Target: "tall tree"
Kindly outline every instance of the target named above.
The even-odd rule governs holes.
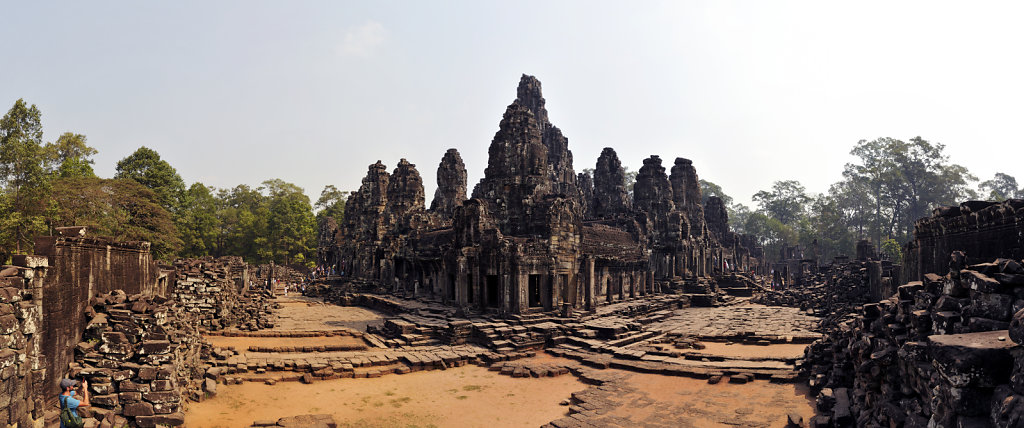
[[[267,248],[267,241],[265,237],[268,232],[267,220],[269,216],[267,208],[266,197],[257,190],[245,185],[239,185],[234,188],[218,190],[218,205],[217,215],[219,228],[217,235],[217,246],[220,255],[228,254],[241,256],[251,262],[267,262],[273,259]]]
[[[85,135],[65,131],[55,142],[47,143],[44,147],[48,165],[47,166],[56,176],[65,178],[74,177],[95,177],[92,157],[98,152],[95,148],[88,146]]]
[[[102,179],[90,177],[57,178],[53,184],[48,213],[53,226],[67,226],[76,225],[89,227],[94,234],[112,237],[124,241],[149,241],[154,256],[161,259],[171,259],[183,245],[170,215],[158,202],[157,195],[151,190],[133,180],[119,179]]]
[[[731,206],[733,202],[733,198],[727,195],[720,186],[712,182],[703,179],[699,179],[699,183],[702,194],[702,199],[701,203],[704,205],[711,196],[717,196],[724,202],[727,207]]]
[[[117,162],[115,178],[131,179],[154,191],[158,198],[160,205],[166,209],[174,215],[179,211],[185,191],[185,183],[177,172],[168,162],[164,161],[156,151],[143,146],[130,155]]]
[[[794,180],[775,181],[770,191],[760,191],[753,195],[753,200],[758,203],[762,212],[786,225],[794,224],[804,213],[806,206],[811,200],[802,184]]]
[[[858,192],[869,201],[872,211],[869,228],[876,244],[880,246],[884,237],[905,241],[912,235],[914,222],[919,218],[927,216],[937,206],[951,204],[976,196],[967,183],[977,180],[962,166],[950,163],[943,151],[945,145],[932,143],[916,136],[908,142],[890,138],[881,138],[871,141],[860,140],[850,153],[859,158],[859,162],[847,164],[843,174],[845,183],[833,186],[833,190],[848,190]],[[853,202],[848,198],[835,194],[842,202]],[[843,211],[851,211],[847,205]]]
[[[322,191],[320,196],[314,207],[317,211],[316,216],[316,222],[319,226],[330,216],[340,223],[343,219],[345,205],[349,191],[340,191],[333,185],[327,185]]]
[[[187,257],[198,257],[212,255],[222,255],[217,247],[219,226],[220,220],[217,215],[220,202],[213,194],[214,190],[198,182],[192,185],[184,195],[182,208],[179,214],[180,221],[177,222],[183,243],[182,256]]]
[[[0,240],[7,249],[13,247],[16,252],[21,253],[23,246],[31,248],[33,235],[45,231],[44,219],[42,215],[44,194],[49,181],[44,167],[45,155],[42,143],[41,113],[35,105],[28,105],[20,98],[0,120],[0,178],[7,196],[0,213]]]
[[[267,226],[268,233],[267,242],[271,257],[277,262],[287,264],[296,263],[303,264],[314,260],[315,240],[315,220],[309,199],[301,188],[291,183],[278,179],[263,181],[262,190],[266,192],[268,213]]]
[[[995,201],[1001,201],[1012,198],[1024,198],[1024,189],[1019,188],[1016,178],[1009,175],[998,171],[992,179],[984,181],[979,184],[979,189],[982,193],[982,196]]]

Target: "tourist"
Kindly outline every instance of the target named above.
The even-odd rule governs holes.
[[[78,418],[77,408],[82,407],[87,407],[91,404],[89,402],[88,383],[83,379],[81,384],[83,392],[83,401],[73,398],[77,392],[73,389],[78,385],[78,381],[65,378],[60,381],[60,386],[62,393],[58,398],[62,410],[66,406],[74,416]],[[72,428],[66,426],[63,420],[60,420],[60,428]]]

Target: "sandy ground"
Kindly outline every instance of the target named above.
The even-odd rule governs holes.
[[[254,421],[303,414],[332,413],[340,427],[484,427],[491,428],[539,426],[567,414],[568,408],[558,404],[573,392],[584,389],[585,385],[569,375],[552,378],[512,378],[475,366],[465,366],[443,371],[416,372],[404,375],[389,375],[379,378],[345,379],[318,382],[308,385],[295,382],[284,382],[273,386],[250,382],[239,385],[219,385],[218,396],[200,403],[190,403],[186,415],[186,426],[190,428],[215,427],[248,427]]]
[[[275,326],[271,331],[294,331],[333,330],[345,328],[351,328],[365,333],[367,325],[381,326],[386,315],[369,309],[358,307],[347,307],[324,303],[315,299],[295,295],[286,297],[280,295],[276,302],[282,305],[276,312]]]
[[[724,382],[713,385],[704,380],[637,373],[625,381],[636,390],[617,397],[624,405],[613,410],[610,414],[627,419],[638,426],[664,427],[679,426],[709,427],[732,426],[755,427],[785,427],[787,414],[791,412],[799,414],[807,421],[814,415],[812,399],[806,395],[808,391],[806,385],[784,384],[774,384],[760,380],[745,384],[731,384]]]
[[[315,346],[340,345],[366,348],[365,342],[360,338],[349,336],[313,337],[288,338],[286,337],[237,337],[215,336],[203,336],[213,347],[232,347],[238,351],[246,351],[250,346],[273,347]]]
[[[751,345],[735,343],[729,344],[721,342],[701,342],[706,348],[702,350],[686,350],[689,352],[694,352],[711,355],[743,359],[746,358],[767,358],[790,359],[803,358],[807,344],[773,344],[765,346],[757,345]]]

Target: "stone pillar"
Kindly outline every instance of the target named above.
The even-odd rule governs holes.
[[[501,310],[502,314],[509,314],[513,306],[511,306],[514,295],[512,291],[513,287],[512,284],[513,276],[508,274],[503,274],[500,278],[499,292],[501,296]]]
[[[585,257],[583,265],[584,267],[583,273],[584,287],[584,306],[586,310],[594,310],[595,306],[595,288],[594,265],[594,260],[589,257]]]

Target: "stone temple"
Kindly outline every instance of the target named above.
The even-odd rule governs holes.
[[[596,306],[660,292],[692,294],[694,303],[717,296],[717,281],[733,272],[763,271],[763,250],[755,245],[754,237],[729,232],[726,210],[720,199],[711,196],[704,205],[696,171],[690,160],[678,157],[667,172],[659,155],[644,160],[631,193],[626,187],[624,170],[614,149],[604,148],[591,175],[575,172],[567,138],[549,120],[539,80],[523,74],[514,100],[507,108],[491,142],[484,176],[468,194],[466,168],[457,149],[448,149],[437,168],[437,189],[427,209],[422,177],[414,165],[402,159],[390,175],[382,162],[370,165],[359,189],[348,198],[344,219],[324,222],[320,231],[319,263],[334,267],[353,281],[474,311],[519,314],[549,311],[593,310]]]

